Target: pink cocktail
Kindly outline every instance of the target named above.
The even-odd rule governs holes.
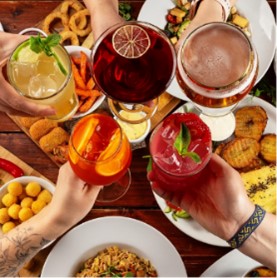
[[[152,166],[153,176],[156,182],[167,191],[181,191],[184,186],[188,183],[196,182],[202,175],[202,170],[206,165],[211,157],[212,147],[211,133],[208,127],[196,114],[190,113],[175,113],[166,118],[163,122],[156,127],[151,136],[150,141],[150,151],[153,161]]]

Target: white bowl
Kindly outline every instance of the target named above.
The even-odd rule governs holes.
[[[33,176],[23,176],[11,180],[3,185],[0,189],[0,208],[4,207],[4,206],[1,201],[3,196],[8,192],[7,189],[8,185],[13,182],[18,182],[25,186],[30,182],[38,182],[41,186],[43,189],[47,189],[53,196],[55,189],[55,185],[51,182],[50,181],[39,177]],[[45,248],[50,245],[53,241],[51,241],[46,245],[42,248]],[[2,235],[2,231],[0,229],[0,236]]]
[[[70,55],[70,56],[74,56],[78,57],[80,56],[80,52],[83,51],[86,55],[87,56],[89,61],[90,61],[91,50],[87,48],[80,46],[75,46],[71,45],[69,46],[65,46],[65,48]],[[87,112],[81,113],[77,112],[73,117],[74,118],[78,118],[83,117],[93,112],[94,111],[101,105],[105,98],[105,96],[103,93],[102,95],[97,98],[97,99],[91,107],[91,108],[86,111]]]
[[[153,227],[141,221],[127,217],[115,216],[107,216],[94,219],[83,223],[73,228],[60,239],[48,255],[42,270],[41,277],[73,277],[79,270],[83,264],[88,258],[96,256],[98,252],[112,245],[116,245],[120,248],[123,248],[135,253],[142,258],[149,259],[152,264],[156,269],[159,277],[187,277],[186,269],[178,252],[172,243],[160,232]]]

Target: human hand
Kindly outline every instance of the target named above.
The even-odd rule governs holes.
[[[99,192],[102,186],[92,186],[87,184],[82,180],[78,178],[72,170],[68,161],[60,168],[56,187],[54,195],[52,200],[49,205],[50,209],[50,212],[54,218],[54,221],[58,221],[60,225],[61,225],[67,228],[70,228],[84,218],[91,209],[95,202]]]
[[[229,240],[237,231],[242,224],[247,220],[254,210],[254,205],[249,199],[247,195],[241,178],[238,172],[236,171],[221,158],[215,154],[213,154],[210,161],[204,169],[201,175],[202,178],[196,182],[185,186],[183,191],[174,193],[163,190],[161,186],[155,181],[155,177],[151,171],[148,176],[152,183],[152,187],[155,192],[163,198],[184,209],[198,222],[206,229],[216,235],[225,240]]]
[[[30,101],[19,95],[16,91],[8,82],[4,74],[6,70],[5,66],[8,58],[16,47],[20,43],[29,37],[16,34],[12,34],[0,32],[0,81],[1,85],[0,92],[0,111],[11,114],[15,115],[26,116],[47,116],[55,114],[55,111],[52,107],[43,105],[36,104]]]

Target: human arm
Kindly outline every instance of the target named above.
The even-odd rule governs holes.
[[[119,15],[118,8],[118,0],[93,0],[95,1],[88,0],[84,0],[84,2],[91,15],[91,22],[94,39],[97,40],[104,31],[118,23],[124,22],[124,19]]]
[[[202,0],[199,4],[198,8],[195,15],[192,19],[191,22],[183,33],[181,37],[175,46],[177,50],[180,46],[186,37],[194,30],[200,26],[211,22],[222,22],[223,20],[223,10],[222,6],[218,1],[214,0]],[[236,2],[236,0],[230,0],[230,6],[234,6]]]
[[[100,187],[85,185],[85,183],[76,176],[71,169],[68,162],[60,168],[56,189],[51,202],[41,211],[36,215],[16,227],[0,238],[0,266],[0,277],[16,276],[18,272],[26,262],[27,262],[34,256],[49,242],[56,239],[81,220],[89,212],[97,197]]]
[[[39,105],[29,101],[18,94],[14,88],[7,82],[7,79],[4,74],[6,70],[5,66],[9,57],[14,49],[18,46],[17,45],[28,38],[28,36],[25,36],[3,32],[0,32],[0,81],[1,85],[0,90],[0,111],[11,114],[15,115],[28,116],[32,115],[35,116],[46,116],[51,115],[56,113],[51,107],[43,105]]]
[[[148,176],[152,183],[152,188],[160,196],[185,210],[198,222],[206,229],[226,241],[232,238],[253,213],[254,209],[254,205],[248,197],[241,178],[238,172],[236,171],[217,155],[213,154],[210,161],[203,171],[203,179],[186,186],[182,193],[178,192],[174,193],[163,190],[161,186],[155,181],[155,177],[151,171]],[[266,212],[264,220],[239,249],[242,252],[274,270],[276,267],[276,216]]]

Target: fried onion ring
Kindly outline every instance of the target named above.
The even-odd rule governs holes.
[[[69,22],[69,17],[65,14],[57,11],[57,12],[50,13],[45,19],[43,23],[42,29],[45,33],[49,34],[51,33],[50,29],[51,25],[54,21],[58,19],[61,20],[62,23],[64,27],[64,30],[69,30],[69,26],[68,28]]]
[[[90,16],[88,9],[84,9],[82,10],[77,12],[70,17],[69,24],[70,29],[79,36],[83,37],[87,35],[91,32],[92,28],[91,30],[90,22],[88,22],[87,27],[83,29],[78,28],[77,23],[79,19],[79,23],[81,19],[81,18],[85,17]]]
[[[64,1],[61,6],[60,11],[65,14],[69,14],[69,8],[71,8],[75,10],[75,11],[79,11],[83,9],[83,7],[79,2],[72,0],[67,0],[69,1]]]
[[[65,30],[59,33],[60,34],[62,38],[60,42],[62,44],[64,41],[69,40],[70,40],[71,43],[69,44],[74,45],[79,45],[79,41],[78,37],[73,31]]]
[[[65,14],[69,15],[70,13],[70,8],[76,11],[77,12],[84,9],[84,8],[78,1],[74,0],[67,0],[69,1],[64,1],[61,6],[60,11]],[[87,24],[87,20],[86,17],[81,17],[77,25],[78,29],[84,29]]]

